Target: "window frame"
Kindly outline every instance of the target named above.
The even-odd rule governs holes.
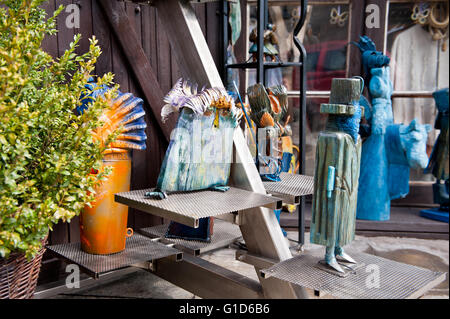
[[[310,0],[307,5],[334,4],[349,4],[349,17],[348,40],[357,42],[360,35],[368,35],[373,41],[378,49],[385,53],[387,48],[387,34],[389,11],[389,7],[391,3],[399,3],[424,2],[417,0]],[[347,51],[346,75],[349,77],[362,74],[362,69],[359,49],[352,45]],[[365,9],[369,4],[374,4],[378,6],[380,10],[380,28],[366,28],[365,23],[366,14]],[[432,98],[432,91],[394,91],[391,98]],[[414,188],[420,188],[422,193],[425,191],[428,193],[426,197],[430,198],[429,202],[423,204],[427,205],[432,204],[432,193],[430,185],[435,182],[414,181],[410,181],[410,194],[415,193]],[[307,98],[329,98],[330,91],[319,91],[307,90],[306,95]],[[269,5],[299,5],[301,1],[297,0],[268,0]],[[243,13],[248,20],[248,6],[257,3],[257,0],[242,0],[243,4],[245,8]],[[291,98],[298,98],[301,91],[289,91],[287,95]],[[400,201],[403,205],[415,201],[407,198]],[[442,0],[427,0],[427,2],[445,2]],[[245,76],[245,86],[248,80]],[[244,39],[246,40],[248,50],[248,39]],[[246,38],[248,33],[243,33]]]

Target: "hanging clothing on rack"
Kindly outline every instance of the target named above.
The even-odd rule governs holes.
[[[391,51],[391,76],[395,91],[431,91],[449,86],[449,53],[442,51],[442,40],[434,41],[429,32],[419,25],[417,25],[406,30],[398,35],[394,41]],[[409,123],[416,117],[420,123],[427,123],[432,124],[436,116],[436,109],[433,105],[433,100],[426,98],[398,98],[393,100],[394,123]],[[436,131],[432,131],[429,135],[427,144],[432,147],[437,136]],[[448,39],[444,39],[448,44]]]

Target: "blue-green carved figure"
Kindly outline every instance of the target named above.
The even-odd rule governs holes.
[[[241,114],[240,110],[236,108],[232,99],[223,88],[215,88],[207,89],[197,92],[197,86],[180,79],[166,96],[164,100],[166,104],[161,111],[163,120],[172,112],[179,113],[177,124],[171,135],[171,139],[161,168],[157,183],[157,189],[163,192],[193,191],[214,188],[226,187],[229,177],[233,143],[232,144],[234,130],[238,125]]]
[[[353,259],[345,253],[343,247],[351,242],[354,238],[355,230],[356,208],[361,148],[361,139],[358,134],[361,116],[363,111],[359,104],[360,95],[362,88],[362,79],[355,78],[351,79],[333,79],[329,104],[321,104],[321,113],[329,114],[326,129],[319,134],[316,152],[316,159],[310,240],[313,243],[326,246],[325,262],[336,271],[344,272],[339,262],[343,261],[351,263],[356,263]]]
[[[197,86],[181,79],[180,78],[164,99],[165,104],[161,111],[163,122],[170,113],[179,113],[177,124],[171,135],[170,143],[166,152],[162,165],[155,190],[146,193],[146,196],[164,199],[173,192],[192,191],[211,189],[218,191],[226,191],[230,188],[227,186],[230,173],[230,165],[232,160],[233,140],[233,134],[242,114],[224,88],[213,88],[197,91]],[[170,222],[166,237],[206,241],[210,240],[212,228],[212,218],[201,218],[199,228],[194,228],[174,222]]]
[[[393,119],[391,97],[393,89],[389,76],[390,67],[370,68],[371,80],[368,87],[372,98],[372,107],[365,107],[365,117],[370,124],[371,134],[363,144],[362,149],[360,184],[361,185],[358,195],[358,200],[357,218],[366,219],[384,220],[389,219],[390,205],[390,198],[387,184],[388,172],[388,164],[385,145],[386,128],[393,123]]]

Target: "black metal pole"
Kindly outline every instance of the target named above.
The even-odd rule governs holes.
[[[268,0],[264,0],[264,29],[266,28],[268,23],[269,23],[269,15],[268,4]]]
[[[264,31],[265,25],[264,27],[265,11],[265,0],[258,0],[257,9],[257,17],[258,15],[257,24],[257,67],[256,82],[258,83],[265,84],[264,77]]]
[[[305,22],[307,7],[307,0],[301,0],[300,19],[294,30],[294,43],[300,52],[300,60],[301,64],[299,68],[300,72],[300,106],[299,145],[300,152],[299,156],[300,162],[300,174],[305,174],[305,158],[306,132],[305,128],[306,122],[306,82],[305,63],[307,56],[306,51],[303,45],[297,37]],[[304,197],[301,197],[299,206],[298,207],[298,223],[299,241],[300,245],[303,245],[305,241],[304,239],[305,227],[304,213],[305,203]]]
[[[229,83],[227,83],[228,78],[227,73],[228,54],[227,50],[229,42],[228,25],[228,1],[224,0],[222,2],[222,18],[223,46],[222,50],[223,54],[223,62],[222,77],[224,84],[225,87],[227,87]]]

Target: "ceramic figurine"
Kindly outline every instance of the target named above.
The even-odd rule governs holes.
[[[264,61],[268,56],[272,62],[275,62],[277,58],[279,53],[276,47],[275,47],[278,43],[275,33],[276,27],[272,24],[268,24],[266,29],[264,32]],[[257,61],[257,28],[254,28],[250,34],[249,40],[253,43],[249,49],[249,53],[251,53],[253,62]]]
[[[295,169],[295,159],[293,153],[294,146],[292,142],[292,131],[289,125],[289,116],[284,120],[287,114],[288,108],[288,104],[287,89],[281,85],[277,85],[266,89],[262,84],[256,84],[249,87],[247,92],[250,108],[250,116],[258,129],[258,159],[257,163],[261,177],[264,181],[277,182],[281,181],[280,172],[289,172],[293,173]],[[274,210],[278,223],[282,210]],[[295,210],[294,206],[290,205],[286,208],[289,212]],[[282,229],[283,234],[287,237],[287,233]]]
[[[390,199],[403,198],[409,193],[409,184],[410,168],[424,169],[428,162],[428,157],[426,151],[426,143],[431,126],[428,124],[419,124],[415,118],[409,125],[399,124],[394,124],[387,127],[385,138],[385,144],[388,166],[388,186]]]
[[[258,156],[260,168],[260,174],[263,180],[272,181],[280,181],[279,175],[282,170],[282,153],[279,144],[281,135],[285,135],[290,131],[290,127],[281,123],[287,112],[288,107],[287,90],[283,85],[274,86],[266,89],[262,84],[256,84],[247,88],[247,94],[251,111],[250,116],[252,120],[256,125],[258,129]],[[284,161],[290,163],[290,158]]]
[[[370,70],[374,68],[380,68],[388,66],[390,62],[390,58],[387,56],[382,54],[382,52],[376,50],[375,44],[369,37],[365,36],[361,36],[359,42],[350,42],[357,46],[360,50],[362,57],[362,62],[365,75],[365,83],[370,83],[371,74]]]
[[[427,161],[426,148],[426,140],[430,127],[426,125],[421,125],[415,120],[409,125],[393,124],[393,118],[391,96],[393,91],[393,87],[390,77],[389,58],[376,51],[375,46],[368,37],[361,37],[358,46],[361,50],[364,69],[367,73],[366,78],[369,82],[369,95],[371,103],[362,96],[360,102],[365,108],[365,117],[369,124],[369,135],[362,145],[361,168],[359,184],[360,188],[358,194],[357,218],[369,220],[390,220],[390,200],[407,196],[409,190],[409,177],[410,167],[425,167]]]
[[[339,262],[356,263],[349,255],[345,253],[343,247],[351,242],[354,238],[355,230],[356,208],[361,148],[361,139],[358,134],[361,116],[363,111],[359,104],[360,95],[362,90],[363,82],[361,78],[339,79],[334,78],[332,82],[329,104],[322,104],[320,111],[324,114],[329,114],[325,130],[319,133],[316,151],[316,161],[314,179],[314,188],[310,237],[310,242],[326,246],[325,263],[339,273],[345,273]]]
[[[114,197],[115,193],[130,191],[131,167],[131,150],[146,150],[146,136],[145,129],[147,125],[144,118],[143,100],[130,93],[123,93],[119,92],[116,98],[110,100],[110,106],[99,118],[105,124],[93,133],[95,138],[100,141],[103,145],[107,143],[108,136],[117,129],[122,128],[116,140],[108,145],[104,153],[103,165],[112,167],[112,173],[96,190],[96,200],[82,210],[80,217],[80,236],[81,248],[84,252],[103,255],[117,253],[125,249],[126,239],[133,234],[132,228],[127,228],[128,206],[115,202]],[[100,97],[107,98],[107,91],[111,89],[106,86],[98,87],[92,78],[86,87],[90,93],[82,97],[82,104],[77,108],[77,112],[81,113],[87,108],[91,102]],[[93,169],[92,174],[99,173]]]
[[[429,163],[424,173],[431,173],[439,180],[449,180],[449,104],[449,89],[445,88],[432,93],[434,98],[438,113],[435,123],[435,129],[440,130],[440,133],[433,148],[433,150],[429,160]]]
[[[164,100],[166,104],[162,109],[161,114],[163,121],[171,112],[179,112],[178,120],[175,131],[170,141],[157,182],[157,189],[163,192],[190,191],[212,188],[219,190],[226,187],[229,177],[233,143],[232,143],[234,131],[238,124],[242,113],[235,105],[233,100],[223,88],[215,88],[207,89],[197,92],[197,86],[180,79],[166,96]]]
[[[121,127],[121,131],[114,142],[109,144],[104,154],[121,153],[126,153],[133,149],[142,150],[146,149],[146,135],[145,130],[147,126],[145,119],[145,112],[143,108],[143,100],[130,93],[126,93],[118,92],[118,96],[110,102],[111,108],[107,110],[100,116],[99,120],[103,122],[103,126],[94,132],[94,136],[104,144],[108,135]],[[85,87],[91,92],[82,98],[82,103],[77,109],[77,113],[82,113],[89,105],[93,101],[100,96],[105,98],[105,93],[111,88],[104,86],[99,88],[95,83],[93,78],[89,78],[89,82]]]
[[[146,196],[164,199],[172,192],[191,191],[210,189],[218,191],[227,191],[232,157],[234,129],[238,126],[242,113],[235,105],[233,100],[223,88],[211,88],[197,92],[197,86],[180,79],[164,98],[165,105],[160,112],[163,120],[172,112],[180,113],[163,161],[155,190],[146,194]],[[210,240],[212,228],[212,218],[205,218],[200,220],[200,225],[197,229],[171,221],[166,237],[206,241]]]
[[[438,113],[435,123],[435,128],[441,130],[435,144],[427,166],[424,172],[427,173],[432,173],[436,180],[436,181],[433,185],[433,191],[434,203],[435,203],[441,206],[439,208],[429,209],[421,211],[421,216],[449,223],[449,89],[447,88],[433,93]]]

